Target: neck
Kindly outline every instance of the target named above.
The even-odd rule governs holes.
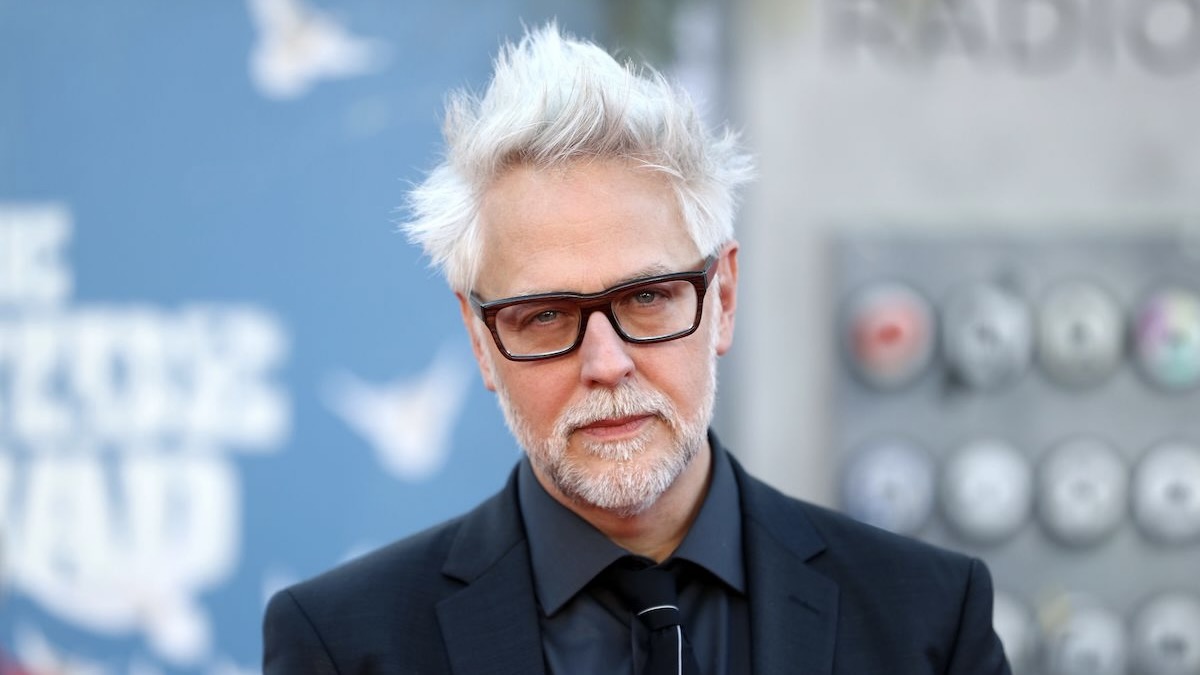
[[[633,553],[661,562],[676,550],[689,530],[698,513],[707,493],[712,457],[711,449],[706,438],[701,449],[675,481],[652,505],[632,516],[625,516],[588,504],[578,502],[567,497],[535,468],[535,476],[551,496],[596,528],[619,546]]]

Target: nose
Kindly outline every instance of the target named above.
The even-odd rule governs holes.
[[[616,331],[604,313],[597,311],[591,313],[586,322],[584,335],[579,351],[582,360],[581,377],[585,383],[593,383],[605,386],[616,386],[634,371],[634,364],[627,350],[629,346]]]

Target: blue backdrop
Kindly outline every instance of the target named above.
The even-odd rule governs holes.
[[[0,672],[242,673],[258,671],[261,614],[270,592],[364,551],[462,511],[501,485],[518,454],[490,394],[481,387],[451,293],[396,229],[405,190],[438,160],[440,110],[448,88],[484,85],[497,45],[554,14],[570,31],[605,38],[600,3],[443,0],[439,2],[264,0],[218,3],[0,1],[0,536]]]

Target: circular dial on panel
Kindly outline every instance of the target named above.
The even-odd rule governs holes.
[[[1155,447],[1146,453],[1136,467],[1132,481],[1133,513],[1138,526],[1149,536],[1164,543],[1180,544],[1200,539],[1200,446],[1179,442],[1169,442]]]
[[[1193,292],[1179,288],[1157,290],[1138,307],[1134,327],[1135,354],[1141,370],[1150,381],[1166,390],[1185,390],[1200,384],[1200,296]]]
[[[1038,307],[1037,350],[1040,365],[1049,378],[1058,383],[1072,387],[1084,387],[1100,383],[1114,372],[1121,362],[1123,342],[1123,324],[1121,311],[1114,300],[1099,286],[1082,282],[1065,282],[1052,288]]]
[[[1010,445],[995,440],[984,440],[968,444],[952,455],[944,466],[940,486],[943,510],[948,521],[962,536],[980,543],[993,543],[1011,536],[1028,520],[1032,506],[1033,486],[1032,471],[1025,457]]]
[[[910,442],[899,440],[887,440],[869,445],[852,457],[846,466],[843,478],[843,504],[847,513],[858,520],[901,534],[914,534],[926,523],[934,508],[935,496],[935,465],[929,454]]]
[[[1119,616],[1097,605],[1084,603],[1069,607],[1065,616],[1053,624],[1045,627],[1045,675],[1125,675],[1128,658],[1125,628]]]
[[[1136,672],[1146,675],[1200,675],[1200,599],[1190,594],[1178,593],[1158,596],[1140,610],[1133,619],[1131,633],[1131,650]]]
[[[884,282],[864,288],[850,297],[843,310],[843,345],[855,374],[866,383],[880,389],[898,388],[916,379],[929,365],[934,351],[935,321],[931,305],[914,290],[900,283]]]
[[[951,369],[960,380],[969,386],[984,389],[996,387],[1011,381],[1027,368],[1032,352],[1032,320],[1027,306],[1019,297],[996,285],[979,284],[964,288],[952,295],[945,305],[942,330],[945,355]]]
[[[1039,466],[1037,478],[1037,509],[1041,523],[1050,534],[1065,544],[1079,546],[1097,543],[1115,531],[1125,516],[1128,502],[1128,471],[1126,463],[1113,447],[1096,439],[1080,438],[1063,443],[1050,451]]]

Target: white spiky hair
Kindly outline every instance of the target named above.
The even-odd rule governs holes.
[[[688,94],[650,68],[619,63],[598,45],[562,34],[554,22],[528,32],[516,45],[506,43],[495,60],[493,78],[482,97],[460,89],[449,96],[443,131],[446,146],[445,159],[409,195],[410,219],[401,225],[411,241],[421,246],[455,291],[468,292],[474,281],[482,252],[479,213],[483,192],[505,169],[519,162],[542,168],[561,166],[582,158],[625,158],[669,177],[691,237],[703,255],[711,254],[732,237],[737,189],[754,175],[751,158],[739,150],[737,134],[725,129],[716,134],[705,128]]]

